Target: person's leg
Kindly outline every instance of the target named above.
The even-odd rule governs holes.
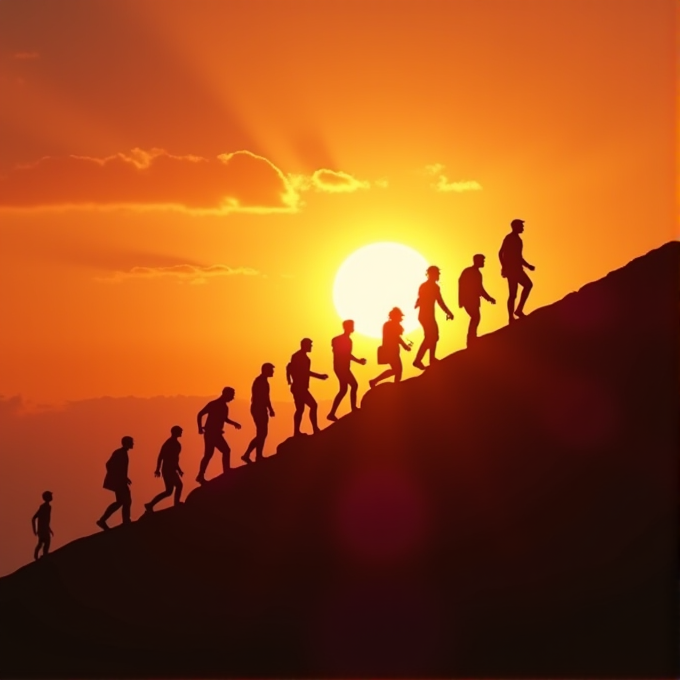
[[[252,462],[250,458],[252,451],[256,449],[258,437],[258,417],[256,412],[251,408],[251,415],[253,419],[256,429],[256,434],[250,442],[244,454],[241,458],[244,462],[248,463]]]
[[[105,523],[110,517],[113,513],[117,511],[121,506],[121,504],[118,500],[119,493],[116,493],[116,500],[108,506],[101,518],[100,521]]]
[[[509,319],[509,323],[514,322],[515,303],[517,291],[517,279],[513,277],[509,276],[507,278],[509,295],[508,293],[507,310]]]
[[[328,419],[332,421],[337,420],[336,416],[336,412],[342,400],[346,394],[348,389],[348,385],[345,374],[338,375],[336,372],[338,376],[339,382],[339,390],[337,394],[334,399],[331,409],[328,415]]]
[[[515,316],[521,317],[524,316],[524,308],[525,304],[533,286],[533,284],[526,272],[522,272],[522,276],[519,280],[520,285],[522,286],[522,290],[519,303],[515,311]]]
[[[43,546],[43,540],[39,534],[38,536],[38,542],[36,547],[34,551],[34,560],[38,560],[39,558],[39,553],[41,549]]]
[[[217,449],[221,452],[222,456],[222,461],[223,473],[227,474],[230,468],[230,455],[231,451],[228,444],[222,435],[215,438],[215,445]]]
[[[305,404],[304,397],[298,393],[293,394],[295,406],[294,421],[294,437],[301,434],[300,428]]]
[[[174,504],[176,506],[181,504],[181,498],[183,490],[183,484],[181,480],[177,474],[177,478],[175,482]]]
[[[470,347],[477,338],[477,331],[480,320],[480,311],[479,307],[469,306],[465,308],[470,317],[470,320],[467,335],[467,346]]]
[[[215,445],[213,441],[214,437],[206,433],[204,436],[204,454],[199,466],[199,472],[196,481],[202,484],[205,482],[205,474],[208,465],[214,453]]]
[[[431,365],[437,361],[436,356],[436,350],[438,342],[439,336],[438,326],[435,319],[433,320],[430,327],[429,332],[430,339],[429,342],[429,365]]]
[[[308,390],[305,398],[305,402],[308,407],[309,405],[309,415],[313,430],[314,434],[320,431],[317,420],[317,414],[318,406],[316,401]]]
[[[397,357],[395,361],[392,365],[392,369],[394,374],[394,382],[397,383],[401,381],[402,373],[403,370],[401,358]]]
[[[172,495],[173,489],[173,482],[171,481],[164,475],[163,477],[165,485],[165,489],[154,497],[152,500],[144,505],[147,511],[152,512],[155,505],[162,500]]]
[[[42,540],[43,546],[42,557],[43,555],[43,557],[49,553],[51,542],[51,536],[48,530]]]
[[[358,383],[354,375],[350,371],[349,376],[350,398],[351,410],[356,412],[357,408],[357,401]]]
[[[394,372],[392,368],[386,370],[375,378],[369,381],[369,386],[372,388],[376,386],[380,382],[394,375]]]
[[[416,356],[414,360],[413,365],[417,368],[424,370],[425,366],[422,362],[426,352],[429,348],[429,343],[428,324],[420,320],[421,325],[423,329],[424,335],[423,339],[417,352]]]
[[[119,501],[121,505],[122,519],[123,524],[127,524],[131,522],[131,493],[129,487],[126,485],[125,489],[121,488]]]
[[[264,456],[263,454],[264,446],[268,433],[268,423],[269,417],[267,413],[264,413],[258,420],[257,426],[256,443],[256,460],[262,460]]]

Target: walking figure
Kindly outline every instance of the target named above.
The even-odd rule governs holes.
[[[43,502],[33,517],[32,522],[33,533],[38,537],[38,542],[34,552],[34,559],[38,561],[40,552],[42,548],[42,557],[44,557],[49,553],[51,538],[54,535],[50,525],[51,519],[51,503],[53,496],[52,491],[46,491],[42,494]]]
[[[507,279],[509,292],[507,307],[510,324],[517,318],[525,317],[524,307],[533,285],[531,280],[525,271],[525,267],[533,272],[536,268],[523,259],[523,243],[520,235],[524,230],[524,220],[514,219],[511,223],[512,232],[505,236],[499,254],[502,277]],[[515,309],[515,303],[518,285],[523,287],[519,303]]]
[[[357,410],[357,397],[358,383],[351,370],[351,361],[361,364],[366,365],[366,358],[358,359],[352,355],[353,344],[351,336],[354,331],[354,320],[345,320],[343,324],[343,334],[334,337],[332,341],[333,359],[333,368],[339,382],[339,390],[334,399],[331,410],[326,419],[337,422],[336,412],[349,387],[350,390],[350,402],[352,411]]]
[[[310,379],[312,377],[325,381],[329,375],[316,373],[311,371],[311,361],[307,354],[312,350],[312,339],[304,338],[301,342],[299,350],[293,354],[286,368],[287,381],[290,386],[295,405],[294,422],[294,436],[301,435],[300,428],[305,406],[309,406],[309,415],[314,433],[318,433],[320,429],[317,422],[317,403],[309,391]]]
[[[198,430],[204,437],[204,454],[199,467],[199,472],[196,480],[200,485],[205,484],[205,473],[216,447],[222,454],[223,473],[227,473],[230,467],[230,448],[223,436],[225,423],[231,425],[237,429],[241,429],[241,425],[229,419],[229,410],[227,404],[235,398],[235,389],[225,386],[220,397],[208,403],[197,415]],[[202,420],[207,413],[207,419],[204,427]]]
[[[395,383],[400,382],[402,375],[403,368],[400,356],[400,348],[404,348],[407,351],[411,351],[412,345],[406,343],[401,336],[405,332],[401,323],[404,317],[403,313],[399,308],[395,307],[389,312],[389,319],[383,326],[383,331],[382,344],[378,349],[378,364],[389,364],[390,368],[386,370],[375,378],[369,381],[370,388],[374,388],[381,381],[393,376]]]
[[[459,279],[459,306],[465,309],[470,317],[469,327],[467,334],[467,346],[469,347],[477,338],[477,331],[480,321],[480,317],[481,297],[493,304],[497,301],[489,295],[484,288],[481,270],[485,264],[485,256],[482,254],[477,254],[473,256],[473,265],[463,270]]]
[[[446,320],[453,320],[453,314],[443,301],[440,288],[437,282],[440,278],[440,269],[436,266],[429,266],[426,272],[427,280],[420,286],[415,307],[419,309],[418,318],[423,328],[424,336],[413,363],[416,368],[422,370],[426,368],[422,363],[425,353],[429,350],[430,366],[437,361],[436,356],[436,349],[439,337],[439,332],[435,312],[435,302],[446,313]]]
[[[102,530],[108,530],[107,519],[120,508],[124,525],[130,523],[131,503],[132,502],[130,489],[131,481],[128,477],[129,456],[127,452],[134,447],[134,441],[132,437],[126,436],[121,439],[122,446],[113,452],[106,464],[106,474],[103,487],[115,493],[115,501],[109,505],[102,516],[96,523]]]
[[[158,477],[162,475],[165,486],[165,490],[157,495],[148,503],[144,506],[147,512],[153,512],[154,506],[162,500],[172,495],[174,489],[174,506],[180,505],[183,486],[181,479],[183,472],[179,465],[179,458],[181,451],[181,445],[179,440],[184,430],[178,425],[171,427],[171,436],[165,441],[160,450],[154,475]]]
[[[246,463],[252,463],[250,456],[254,449],[256,453],[255,460],[262,460],[265,441],[268,434],[268,425],[269,417],[274,417],[275,413],[271,404],[269,378],[273,377],[275,366],[270,363],[264,363],[261,368],[261,374],[253,381],[251,396],[251,412],[256,428],[256,435],[251,441],[242,459]]]

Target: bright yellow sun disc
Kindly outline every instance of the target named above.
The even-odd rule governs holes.
[[[343,262],[336,275],[333,288],[333,299],[337,312],[342,319],[354,319],[356,332],[379,339],[382,334],[382,327],[392,307],[399,307],[405,315],[403,323],[406,334],[418,327],[417,312],[414,307],[418,292],[419,285],[425,281],[428,262],[419,252],[405,245],[389,242],[380,242],[363,247],[353,253]]]

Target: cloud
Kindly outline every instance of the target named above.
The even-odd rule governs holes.
[[[458,192],[477,191],[483,188],[478,182],[470,180],[460,181],[450,181],[447,176],[442,173],[446,168],[444,164],[435,163],[424,167],[423,173],[429,176],[437,176],[437,181],[430,184],[430,187],[439,192]]]
[[[28,52],[30,51],[23,51],[21,52],[17,52],[13,54],[11,58],[14,60],[36,60],[40,58],[40,53],[34,51]]]
[[[327,169],[318,169],[310,176],[300,175],[296,175],[292,177],[293,184],[298,191],[308,191],[312,189],[322,192],[337,193],[347,193],[370,188],[370,182],[357,179],[348,173],[341,171],[335,171]]]
[[[256,270],[247,267],[233,268],[226,265],[212,265],[206,266],[187,264],[155,267],[139,266],[134,267],[126,271],[115,271],[112,277],[97,279],[102,282],[117,283],[131,279],[155,279],[168,278],[192,284],[205,284],[209,278],[240,275],[255,276],[261,274]]]
[[[32,164],[17,167],[0,179],[0,208],[22,209],[33,208],[106,207],[167,208],[201,212],[296,212],[300,198],[289,178],[268,160],[245,150],[222,154],[213,160],[191,155],[175,156],[162,149],[135,149],[128,154],[119,153],[102,159],[82,156],[46,157]]]

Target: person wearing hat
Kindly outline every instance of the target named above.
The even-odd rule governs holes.
[[[128,476],[129,458],[128,451],[134,447],[134,439],[130,436],[123,436],[121,442],[122,447],[114,451],[106,464],[106,474],[103,487],[115,493],[115,500],[107,508],[102,516],[96,523],[101,529],[106,530],[110,528],[107,523],[110,516],[119,509],[121,510],[123,524],[129,524],[131,520],[130,516],[132,499],[130,489],[131,481]]]
[[[255,379],[252,385],[251,400],[251,406],[250,410],[256,427],[256,435],[251,441],[242,459],[246,463],[252,463],[250,456],[254,449],[256,453],[255,460],[262,460],[265,441],[268,434],[268,423],[269,417],[274,417],[275,413],[271,404],[269,378],[273,377],[275,366],[270,363],[264,363],[261,367],[261,373]]]
[[[320,430],[317,419],[318,404],[309,390],[310,381],[311,377],[322,380],[328,379],[328,375],[311,372],[311,361],[308,355],[312,350],[313,344],[311,338],[303,338],[300,344],[300,349],[292,355],[291,359],[286,368],[287,381],[290,386],[295,405],[294,422],[294,437],[301,434],[300,428],[305,406],[309,406],[309,415],[313,430],[316,435]]]
[[[424,336],[413,363],[416,368],[422,370],[426,368],[422,362],[426,352],[429,351],[429,366],[436,362],[436,349],[439,337],[439,332],[435,312],[435,303],[446,313],[446,320],[451,320],[455,317],[444,302],[438,282],[440,275],[439,267],[432,265],[426,270],[427,280],[419,288],[417,300],[414,307],[419,309],[418,318],[423,328]]]
[[[34,535],[38,536],[38,543],[34,552],[34,559],[38,560],[42,548],[42,558],[49,553],[51,539],[53,532],[50,526],[51,518],[51,503],[53,496],[52,491],[45,491],[42,496],[44,502],[42,503],[32,519],[32,526]]]
[[[534,271],[535,267],[523,259],[523,243],[520,235],[524,230],[524,220],[513,219],[511,223],[511,232],[505,236],[499,254],[502,277],[507,279],[509,292],[507,305],[509,321],[511,324],[517,318],[525,317],[524,308],[533,284],[524,268]],[[515,303],[518,287],[523,287],[519,302],[515,309]]]
[[[195,481],[202,485],[206,483],[205,476],[207,468],[216,448],[222,453],[223,474],[227,473],[230,467],[230,448],[223,436],[224,432],[223,428],[225,424],[231,425],[237,429],[241,429],[241,425],[229,419],[229,409],[227,404],[235,399],[235,390],[231,387],[225,387],[220,397],[209,402],[197,415],[198,433],[204,436],[204,454],[199,466],[199,473]],[[202,420],[204,415],[208,415],[204,426]]]
[[[180,505],[183,486],[181,479],[183,472],[179,465],[179,458],[181,450],[181,445],[178,439],[182,436],[183,430],[180,426],[175,425],[171,429],[171,436],[164,443],[161,448],[157,461],[156,469],[154,475],[159,478],[162,475],[165,486],[165,490],[157,495],[148,503],[144,505],[147,512],[153,512],[154,506],[162,500],[172,495],[174,490],[174,505]]]
[[[401,380],[403,368],[400,356],[400,348],[404,348],[407,351],[411,351],[411,346],[404,341],[402,337],[404,330],[401,322],[404,318],[404,314],[399,308],[395,307],[389,313],[389,320],[383,325],[382,344],[378,349],[378,364],[389,364],[390,368],[386,370],[375,378],[369,381],[370,388],[374,388],[379,382],[393,376],[395,384]]]

